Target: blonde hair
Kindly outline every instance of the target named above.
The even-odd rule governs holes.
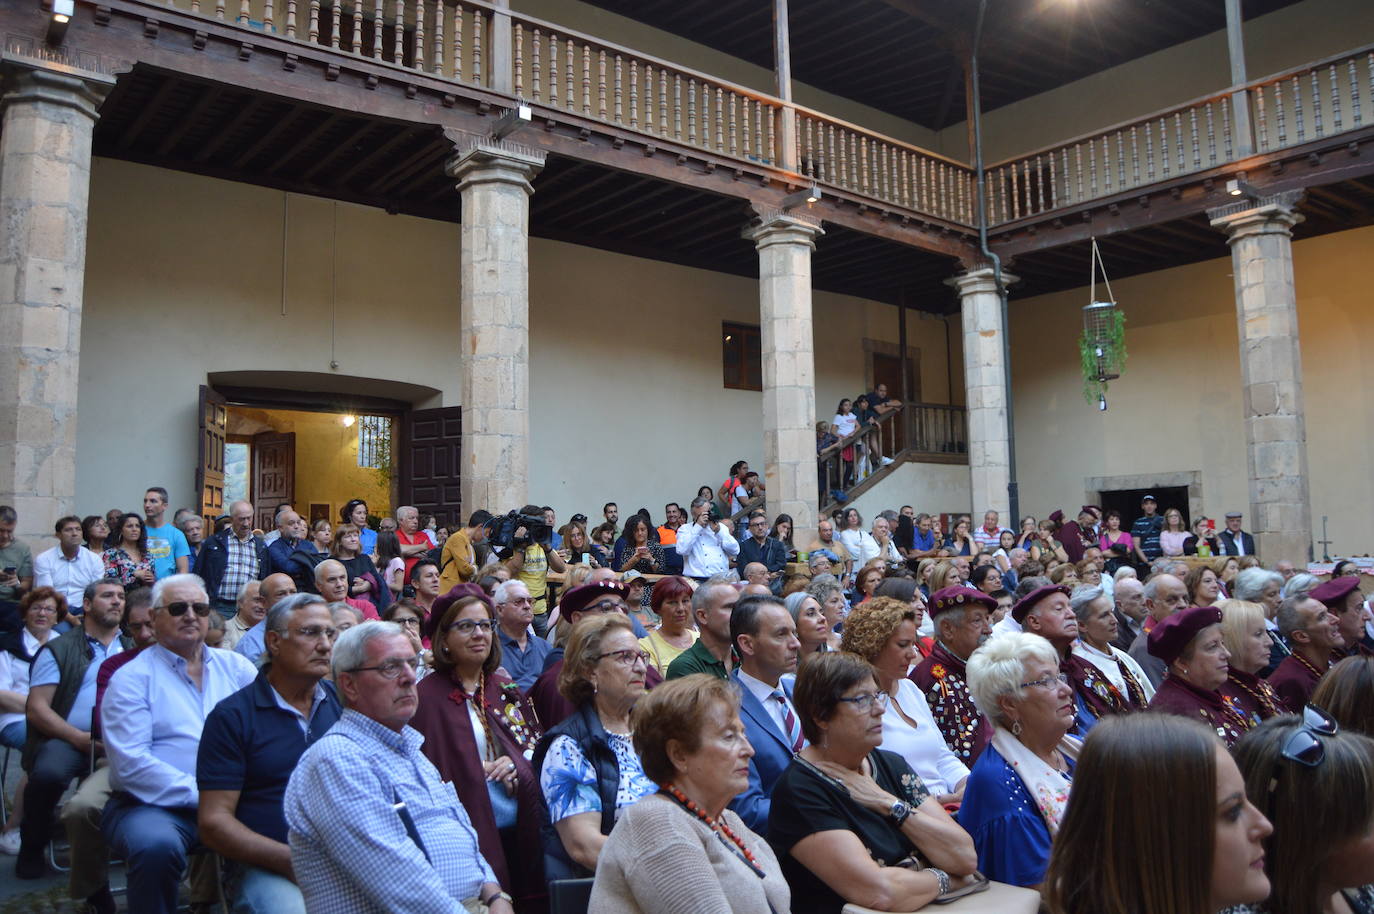
[[[892,635],[903,621],[915,621],[915,612],[909,603],[890,597],[876,596],[854,608],[846,619],[842,637],[841,650],[855,654],[870,662],[883,650]]]
[[[1217,603],[1216,607],[1222,612],[1221,630],[1224,644],[1228,652],[1234,657],[1241,656],[1243,646],[1257,626],[1265,626],[1265,618],[1263,607],[1258,603],[1236,599],[1228,599]]]

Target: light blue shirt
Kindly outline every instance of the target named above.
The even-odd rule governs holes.
[[[87,635],[86,640],[92,655],[84,673],[79,691],[66,717],[67,722],[79,730],[89,732],[92,727],[93,713],[96,694],[96,678],[100,666],[106,658],[121,653],[123,649],[117,633],[108,646]],[[59,682],[59,670],[51,650],[45,650],[38,654],[32,665],[29,683],[30,690],[36,686],[55,685]]]
[[[190,562],[190,548],[183,532],[170,523],[159,527],[147,527],[147,556],[153,559],[156,578],[161,579],[176,573],[176,560],[183,557],[188,559],[188,570]]]
[[[146,804],[170,807],[196,807],[198,800],[196,765],[200,738],[206,716],[219,702],[252,682],[259,672],[253,664],[232,652],[202,647],[201,688],[197,687],[186,671],[186,659],[155,643],[119,669],[111,679],[101,706],[101,719],[113,789],[126,791]]]
[[[234,651],[248,659],[252,663],[256,664],[265,650],[266,617],[246,631],[234,647]]]
[[[322,914],[465,914],[463,900],[477,897],[483,884],[498,881],[479,849],[477,835],[452,785],[442,781],[433,764],[419,751],[424,737],[410,726],[396,732],[353,710],[346,710],[338,722],[303,754],[288,783],[284,803],[294,872],[309,912]],[[425,850],[412,841],[394,804],[403,801]]]

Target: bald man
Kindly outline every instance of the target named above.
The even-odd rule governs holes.
[[[260,591],[264,607],[264,618],[245,633],[235,646],[234,651],[256,663],[265,650],[266,616],[274,605],[282,599],[297,592],[295,582],[289,575],[282,573],[272,573],[263,580]]]

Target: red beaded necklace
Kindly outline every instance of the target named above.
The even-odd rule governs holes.
[[[715,819],[682,793],[674,784],[663,785],[660,792],[673,800],[713,830],[723,841],[727,839],[760,878],[764,878],[766,874],[752,853],[737,834],[722,820]]]

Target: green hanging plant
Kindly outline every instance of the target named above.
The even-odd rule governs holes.
[[[1125,314],[1111,304],[1096,303],[1088,308],[1095,312],[1092,320],[1085,320],[1085,327],[1079,338],[1080,363],[1084,381],[1083,392],[1085,400],[1090,403],[1101,403],[1105,396],[1108,382],[1121,376],[1128,356],[1125,341]]]

